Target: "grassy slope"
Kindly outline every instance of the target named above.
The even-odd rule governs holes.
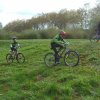
[[[20,51],[21,53],[22,51],[26,58],[26,62],[23,64],[19,64],[15,62],[11,64],[7,64],[5,58],[5,57],[9,50],[9,47],[10,41],[0,41],[0,100],[99,100],[100,98],[100,43],[96,43],[91,45],[89,41],[85,40],[76,40],[72,39],[74,40],[68,40],[70,43],[70,48],[78,51],[80,56],[80,64],[77,66],[72,68],[64,65],[64,62],[62,61],[61,65],[53,67],[54,68],[48,68],[44,65],[43,58],[46,53],[52,50],[49,49],[50,40],[20,40],[19,42],[21,45]]]

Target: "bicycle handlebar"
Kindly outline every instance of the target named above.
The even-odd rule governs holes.
[[[64,48],[65,47],[69,45],[69,42],[65,42],[64,44]]]

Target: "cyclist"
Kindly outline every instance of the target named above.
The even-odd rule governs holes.
[[[97,42],[99,42],[100,38],[100,23],[99,21],[97,28],[96,36],[97,38]]]
[[[64,48],[66,44],[66,43],[63,38],[66,36],[66,32],[62,31],[61,30],[59,34],[58,34],[52,39],[51,44],[51,50],[52,48],[55,53],[55,62],[56,64],[60,64],[58,54],[57,47],[62,48]]]
[[[12,37],[13,42],[11,43],[10,47],[12,52],[15,51],[17,52],[17,49],[19,46],[18,42],[16,41],[16,37]]]

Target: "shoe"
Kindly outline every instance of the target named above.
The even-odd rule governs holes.
[[[56,64],[60,64],[60,62],[56,62]]]

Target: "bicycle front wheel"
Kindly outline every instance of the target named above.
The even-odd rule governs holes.
[[[55,65],[55,58],[54,53],[47,53],[44,58],[44,63],[47,65],[45,66],[51,67]]]
[[[24,63],[25,62],[25,58],[23,54],[22,53],[18,53],[16,57],[17,62],[20,63]]]
[[[13,58],[12,54],[8,53],[6,56],[6,59],[8,63],[12,63],[13,62]]]
[[[65,53],[64,60],[65,64],[69,66],[74,66],[78,65],[79,61],[79,56],[77,52],[75,51],[69,51]]]

